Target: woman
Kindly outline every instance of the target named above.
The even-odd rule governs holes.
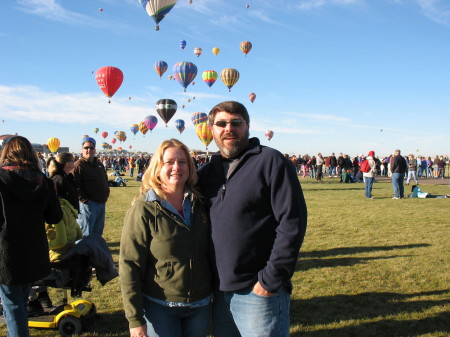
[[[433,195],[427,192],[423,192],[417,185],[413,185],[411,190],[412,194],[408,195],[407,196],[407,197],[412,198],[450,198],[450,195],[446,194],[447,195]]]
[[[55,185],[57,197],[58,197],[63,214],[61,221],[55,224],[46,224],[46,230],[50,254],[50,262],[59,262],[64,256],[75,244],[76,240],[80,240],[82,236],[81,229],[76,220],[78,216],[79,208],[79,202],[78,202],[75,182],[73,174],[74,168],[74,158],[72,154],[68,153],[60,153],[49,161],[48,172]],[[40,291],[36,299],[30,302],[29,306],[35,308],[41,307],[50,309],[53,305],[47,291]]]
[[[53,182],[40,171],[37,156],[29,141],[25,137],[17,136],[12,138],[5,146],[0,156],[0,195],[1,199],[0,216],[1,221],[0,242],[0,294],[9,337],[29,337],[27,301],[32,282],[39,280],[50,273],[50,266],[47,240],[45,230],[45,222],[56,223],[62,219],[62,212],[53,187]]]
[[[187,147],[175,138],[160,144],[142,178],[140,193],[135,199],[125,218],[121,241],[119,264],[122,296],[126,315],[129,323],[131,337],[143,336],[192,337],[207,336],[212,289],[211,284],[212,277],[209,261],[209,230],[207,216],[195,186],[197,179],[196,171]]]
[[[77,190],[73,173],[74,171],[74,156],[70,153],[59,153],[56,157],[52,158],[49,164],[48,170],[50,178],[54,181],[57,196],[59,198],[67,200],[72,206],[75,209],[79,212],[79,203],[77,195]]]

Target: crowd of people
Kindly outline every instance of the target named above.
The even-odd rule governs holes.
[[[296,169],[298,174],[303,178],[308,177],[321,181],[324,176],[341,178],[343,173],[350,173],[352,182],[363,181],[357,178],[361,163],[369,155],[360,154],[352,158],[347,154],[340,153],[337,158],[334,152],[324,158],[320,152],[317,156],[311,155],[291,155],[285,154],[286,157],[290,159]],[[411,178],[417,182],[417,178],[427,178],[442,179],[449,175],[450,165],[450,157],[442,155],[436,155],[433,160],[429,155],[428,157],[420,156],[415,157],[412,153],[404,157],[408,165],[408,184]],[[383,157],[375,156],[373,159],[376,165],[376,175],[386,177],[392,177],[391,164],[392,160],[396,153]]]

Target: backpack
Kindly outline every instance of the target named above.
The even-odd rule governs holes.
[[[370,169],[369,161],[367,160],[363,160],[360,165],[360,168],[361,172],[365,173],[369,172],[371,168]]]

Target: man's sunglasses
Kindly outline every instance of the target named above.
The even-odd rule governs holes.
[[[85,146],[87,147],[83,147],[83,149],[88,150],[88,149],[93,150],[95,149],[95,147]]]
[[[231,124],[231,126],[236,127],[238,127],[242,125],[242,124],[246,122],[240,119],[233,119],[235,120],[227,121],[222,120],[212,123],[218,127],[225,128],[227,124]]]

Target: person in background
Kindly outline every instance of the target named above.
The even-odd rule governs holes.
[[[133,177],[134,171],[136,167],[136,164],[134,156],[130,156],[128,160],[129,164],[129,176],[132,177]]]
[[[433,195],[429,193],[421,191],[421,189],[416,185],[412,185],[411,192],[413,193],[409,195],[407,195],[407,197],[412,198],[450,198],[450,196],[449,194],[443,195]]]
[[[126,215],[121,239],[119,265],[122,297],[131,337],[205,337],[208,332],[212,294],[212,274],[209,247],[209,226],[206,210],[196,186],[197,173],[187,147],[177,139],[169,139],[160,144],[143,176],[140,191]]]
[[[370,168],[368,172],[364,172],[363,175],[363,179],[365,183],[365,197],[368,199],[373,199],[372,192],[373,183],[375,179],[376,173],[376,163],[374,159],[375,155],[375,151],[370,151],[367,156],[366,160],[368,160],[369,166]]]
[[[44,175],[39,168],[37,156],[31,144],[25,137],[15,136],[6,144],[0,156],[0,197],[1,201],[0,216],[2,220],[0,235],[0,296],[9,337],[29,337],[27,304],[32,282],[39,280],[50,273],[49,250],[45,230],[45,223],[58,223],[62,217],[62,212],[54,190],[53,182]]]
[[[323,169],[324,159],[321,153],[318,153],[318,156],[316,160],[316,179],[318,182],[322,182],[323,174]]]
[[[407,161],[408,166],[408,170],[406,183],[408,186],[411,179],[412,178],[413,178],[417,186],[418,183],[417,176],[416,177],[417,171],[417,160],[415,159],[413,154],[410,154],[408,158],[408,163]]]
[[[292,163],[279,152],[269,147],[262,146],[257,138],[249,138],[249,113],[243,104],[232,101],[218,103],[209,113],[209,122],[215,142],[221,152],[212,156],[210,162],[199,170],[199,187],[206,200],[211,220],[211,234],[217,273],[217,287],[213,303],[213,333],[215,337],[254,336],[289,336],[290,321],[289,317],[290,297],[292,290],[291,278],[294,272],[307,224],[307,209],[298,177]]]
[[[92,235],[102,236],[104,228],[105,218],[105,206],[109,196],[110,190],[108,184],[108,178],[104,167],[100,160],[95,156],[96,152],[96,140],[90,137],[86,137],[82,139],[82,155],[80,159],[75,162],[75,169],[74,173],[77,190],[78,198],[80,202],[80,213],[78,218],[78,222],[82,230],[83,238]]]
[[[399,199],[404,198],[404,185],[403,185],[405,173],[407,169],[407,164],[405,158],[401,157],[401,152],[398,148],[394,153],[394,155],[391,159],[390,165],[390,169],[392,176],[392,182],[394,193],[393,199]]]

